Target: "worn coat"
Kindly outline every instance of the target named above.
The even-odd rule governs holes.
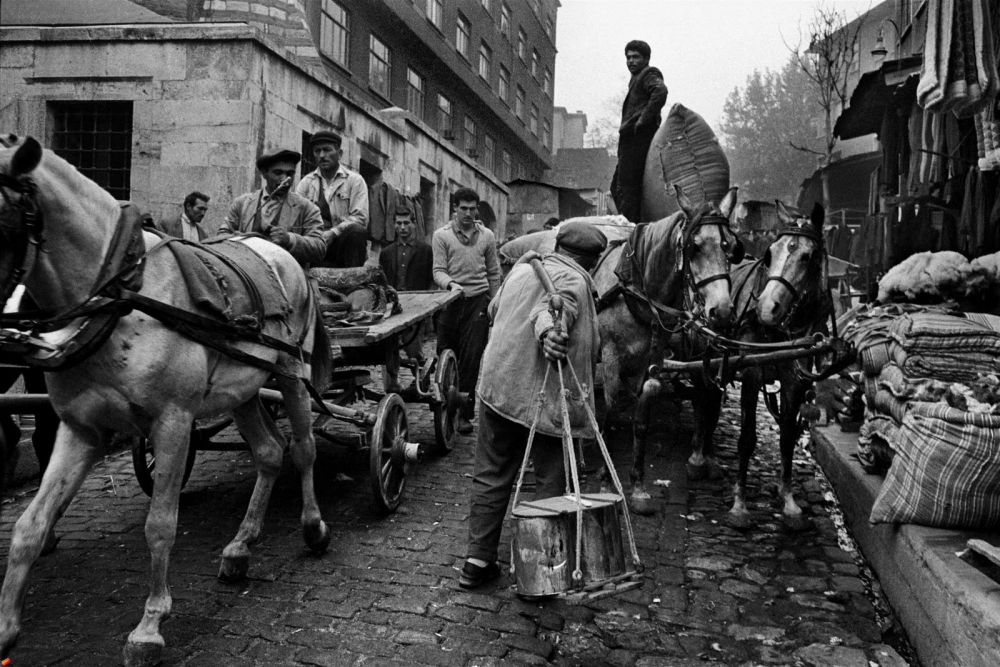
[[[279,214],[277,224],[290,233],[290,246],[287,250],[304,268],[308,268],[310,264],[321,261],[326,254],[326,243],[322,234],[323,222],[318,208],[309,201],[293,192],[289,192]],[[232,203],[228,213],[218,232],[220,236],[258,231],[254,229],[255,216],[261,204],[264,191],[260,189],[237,197]]]
[[[173,237],[179,238],[183,238],[183,228],[182,215],[184,214],[179,212],[160,221],[159,227],[163,232]],[[203,223],[193,223],[197,232],[199,241],[204,241],[208,234]]]
[[[505,418],[530,428],[534,419],[546,367],[550,367],[548,382],[545,387],[543,407],[537,427],[539,433],[559,437],[563,434],[559,394],[560,387],[557,369],[543,355],[541,338],[554,324],[548,309],[549,297],[529,263],[518,263],[513,268],[487,310],[494,326],[482,361],[482,372],[477,393],[482,402]],[[585,410],[585,402],[594,411],[593,381],[599,347],[599,338],[593,280],[582,267],[567,257],[553,253],[543,256],[543,265],[564,303],[562,318],[563,330],[569,333],[569,358],[586,394],[581,395],[568,368],[563,364],[564,384],[569,391],[568,412],[573,436],[591,438],[595,435]]]
[[[631,79],[628,92],[622,106],[622,118],[619,134],[634,133],[637,126],[648,129],[655,129],[660,125],[661,119],[660,111],[666,103],[668,91],[663,79],[662,73],[655,67],[647,66]]]
[[[379,262],[387,278],[389,285],[398,290],[409,291],[421,291],[432,290],[436,287],[432,276],[433,258],[433,253],[430,245],[421,241],[414,241],[412,245],[412,252],[402,275],[397,275],[399,240],[385,247],[379,255]]]

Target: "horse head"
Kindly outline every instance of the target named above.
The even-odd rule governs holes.
[[[826,286],[825,273],[826,252],[823,240],[824,207],[816,203],[809,218],[793,216],[781,201],[776,201],[779,218],[784,226],[779,232],[777,238],[770,246],[763,260],[767,268],[767,280],[757,302],[757,317],[764,326],[775,327],[786,321],[796,308],[809,298],[822,293]]]
[[[730,293],[729,264],[742,261],[743,246],[730,228],[729,217],[736,205],[737,188],[730,189],[720,203],[708,202],[695,205],[688,198],[680,187],[674,184],[678,203],[685,217],[679,237],[678,268],[682,271],[695,307],[703,312],[710,326],[723,329],[728,328],[732,323],[734,311]]]

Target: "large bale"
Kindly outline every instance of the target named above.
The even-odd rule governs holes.
[[[647,156],[643,185],[641,221],[654,221],[662,219],[678,211],[673,185],[679,185],[692,202],[720,201],[729,189],[730,173],[728,160],[713,131],[701,116],[680,104],[674,104],[654,137]]]
[[[499,247],[499,256],[502,269],[505,275],[513,264],[525,254],[530,251],[534,251],[540,254],[550,253],[554,250],[558,227],[554,229],[530,233],[512,240]],[[560,225],[573,221],[582,221],[599,227],[609,241],[627,239],[634,227],[627,219],[619,215],[613,216],[593,216],[572,218],[562,221]]]

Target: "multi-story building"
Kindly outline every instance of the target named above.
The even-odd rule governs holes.
[[[401,192],[422,197],[425,217],[438,227],[447,218],[450,194],[461,185],[475,188],[484,200],[484,218],[503,233],[509,190],[506,183],[517,178],[539,178],[551,163],[556,14],[560,0],[97,0],[85,4],[62,0],[6,0],[0,15],[20,17],[0,25],[2,48],[17,56],[0,61],[0,121],[19,134],[31,133],[74,159],[63,143],[79,141],[66,128],[89,119],[111,123],[106,140],[118,139],[116,169],[86,172],[122,198],[129,198],[157,215],[165,215],[195,186],[212,188],[214,212],[221,212],[234,196],[258,186],[259,179],[252,167],[255,155],[267,146],[305,147],[312,132],[331,128],[345,134],[344,162],[374,184],[381,180]],[[62,7],[52,17],[48,5]]]

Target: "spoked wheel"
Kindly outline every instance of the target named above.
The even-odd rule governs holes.
[[[232,420],[227,416],[195,421],[193,425],[190,438],[182,483],[182,489],[188,480],[192,471],[196,455],[200,445],[231,424]],[[155,451],[146,438],[140,436],[135,439],[132,448],[133,465],[137,480],[141,488],[146,495],[152,497],[154,485],[154,473],[156,461]]]
[[[394,512],[401,502],[405,484],[405,451],[409,436],[405,404],[398,394],[392,393],[387,395],[380,401],[376,414],[376,420],[369,443],[370,465],[370,480],[375,502],[380,511],[386,514]]]
[[[445,349],[438,358],[435,379],[443,402],[432,404],[434,420],[436,444],[440,453],[449,453],[453,448],[457,432],[457,424],[461,403],[458,385],[457,357],[451,349]]]

